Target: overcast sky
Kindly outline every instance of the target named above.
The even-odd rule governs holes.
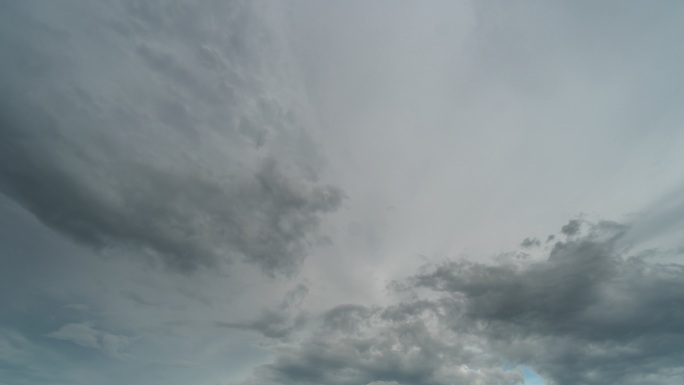
[[[684,376],[684,197],[684,3],[679,1],[499,0],[471,1],[3,0],[0,5],[0,378],[1,384],[139,385],[680,385]]]

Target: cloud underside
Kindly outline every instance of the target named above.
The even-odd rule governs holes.
[[[668,384],[680,377],[684,350],[684,266],[649,263],[639,257],[629,257],[620,242],[627,228],[613,222],[590,224],[586,235],[570,237],[553,248],[547,261],[523,265],[504,262],[495,265],[451,261],[424,267],[420,273],[392,285],[393,290],[409,295],[411,299],[392,306],[371,308],[358,305],[345,305],[330,310],[318,318],[310,332],[297,343],[285,344],[274,362],[257,369],[251,383],[364,385],[375,382],[406,384],[520,384],[524,375],[517,367],[530,366],[544,377],[548,384],[568,385],[581,384],[594,385],[614,383],[635,384]]]
[[[3,61],[2,106],[0,110],[0,192],[26,208],[47,226],[96,249],[126,249],[161,260],[169,267],[183,271],[215,266],[224,261],[245,260],[272,275],[294,272],[311,245],[321,241],[316,232],[320,216],[339,207],[343,194],[339,189],[319,181],[320,157],[309,132],[313,124],[289,57],[278,34],[276,21],[266,21],[270,11],[244,2],[217,2],[201,13],[181,2],[153,2],[124,1],[74,9],[66,8],[49,16],[32,14],[28,5],[14,4],[15,21],[30,26],[26,35],[0,44],[12,44],[13,60]],[[88,22],[60,20],[61,12],[86,12],[102,26],[93,35]],[[220,28],[228,19],[231,29]]]

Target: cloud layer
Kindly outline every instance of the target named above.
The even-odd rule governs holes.
[[[684,265],[652,263],[642,257],[632,256],[622,240],[629,226],[610,222],[588,223],[574,220],[562,228],[568,239],[557,242],[543,262],[523,262],[513,259],[495,264],[450,261],[424,266],[419,273],[390,286],[408,297],[400,304],[373,308],[357,305],[338,306],[322,314],[308,336],[299,343],[282,347],[275,362],[257,370],[255,383],[293,384],[324,383],[352,385],[383,381],[404,384],[519,384],[522,378],[518,369],[502,370],[506,367],[532,367],[551,384],[565,385],[578,384],[597,385],[611,383],[638,384],[674,384],[681,374],[681,364],[684,352]]]
[[[318,240],[315,234],[320,215],[337,209],[344,195],[340,190],[319,181],[321,158],[309,132],[316,128],[284,41],[278,36],[278,8],[259,3],[217,2],[201,9],[183,1],[144,2],[125,1],[108,4],[70,4],[55,11],[17,2],[11,3],[14,18],[3,23],[8,30],[26,22],[31,32],[17,39],[1,39],[2,49],[16,52],[11,60],[2,61],[2,109],[0,116],[0,190],[34,214],[40,221],[80,242],[99,248],[128,248],[161,258],[168,267],[189,272],[200,266],[216,266],[221,261],[244,260],[259,266],[268,274],[293,273],[307,253],[307,248]],[[228,21],[230,29],[221,28]]]
[[[684,4],[648,4],[635,0],[598,4],[592,1],[419,1],[115,0],[0,0],[0,377],[3,384],[280,385],[604,385],[680,385],[684,355],[684,299],[682,166],[684,159],[682,48]]]

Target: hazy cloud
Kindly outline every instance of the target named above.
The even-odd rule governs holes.
[[[680,385],[684,372],[684,268],[682,264],[684,131],[682,127],[684,3],[506,0],[460,1],[379,0],[375,1],[159,0],[0,0],[0,304],[0,377],[3,384],[146,385],[227,384],[262,385],[521,385]]]
[[[124,350],[132,343],[132,338],[126,336],[114,334],[95,329],[89,323],[73,323],[62,326],[59,330],[46,334],[46,337],[61,340],[68,341],[83,347],[95,349],[114,358],[120,359],[125,358]]]
[[[308,315],[304,312],[300,311],[300,306],[307,295],[309,290],[305,284],[299,284],[286,293],[283,299],[276,308],[263,310],[259,316],[254,320],[239,322],[217,322],[217,326],[236,329],[256,331],[269,338],[288,338],[294,332],[299,330],[308,320]]]
[[[580,229],[581,223],[579,220],[575,219],[568,221],[568,224],[564,225],[561,229],[562,233],[568,236],[573,236],[579,233]]]
[[[285,338],[289,337],[291,333],[299,329],[305,323],[307,319],[305,315],[301,313],[293,316],[272,310],[265,310],[254,320],[247,322],[217,322],[218,326],[231,328],[235,329],[250,330],[258,332],[269,338]]]

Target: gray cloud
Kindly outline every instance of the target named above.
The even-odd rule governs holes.
[[[406,312],[399,319],[391,313],[401,312],[405,307],[383,309],[365,307],[357,305],[343,305],[332,309],[321,316],[319,327],[314,330],[308,338],[297,344],[281,348],[275,362],[258,368],[248,384],[330,384],[363,385],[376,383],[387,384],[427,384],[436,385],[457,383],[462,384],[519,384],[522,380],[522,373],[517,370],[503,370],[484,357],[469,349],[465,340],[460,340],[454,332],[444,328],[434,322],[434,310]]]
[[[619,242],[629,228],[610,222],[602,222],[594,225],[584,237],[555,245],[547,262],[536,263],[524,268],[507,265],[494,266],[465,262],[451,262],[435,267],[429,272],[411,278],[412,287],[425,288],[446,294],[443,310],[448,316],[443,319],[455,330],[478,335],[487,342],[489,350],[519,364],[528,364],[558,384],[595,384],[616,383],[641,384],[671,383],[684,355],[684,266],[653,264],[636,257],[627,257]]]
[[[201,8],[184,1],[142,3],[125,1],[83,8],[100,23],[97,27],[71,18],[68,7],[49,16],[33,14],[17,4],[15,23],[26,22],[30,31],[21,39],[0,41],[4,53],[11,45],[23,60],[3,62],[2,102],[0,123],[0,191],[27,209],[46,225],[82,243],[99,248],[129,248],[160,259],[171,268],[184,271],[240,259],[255,264],[269,274],[292,273],[306,255],[310,245],[317,242],[318,217],[339,207],[343,192],[319,180],[321,162],[310,133],[314,120],[306,110],[306,96],[298,89],[293,62],[285,52],[275,22],[266,23],[263,18],[278,18],[278,10],[260,3],[224,2]],[[68,36],[78,36],[79,46],[70,45]],[[27,61],[35,64],[35,70],[27,74]],[[231,29],[217,28],[232,19]],[[93,61],[98,61],[98,73],[92,74]],[[39,33],[39,28],[61,32]]]
[[[529,366],[542,375],[549,384],[565,385],[578,384],[596,385],[610,383],[641,384],[674,384],[684,356],[684,266],[649,263],[641,257],[630,256],[622,241],[630,226],[604,221],[597,223],[585,223],[587,230],[584,235],[556,245],[546,261],[525,263],[501,262],[490,264],[451,261],[423,267],[419,273],[390,287],[397,293],[411,293],[411,300],[394,305],[370,307],[352,304],[334,307],[313,320],[307,336],[281,348],[275,361],[256,370],[251,381],[261,384],[366,384],[374,382],[395,382],[399,384],[518,384],[522,377],[517,370],[504,371],[504,367]]]
[[[537,238],[530,238],[528,237],[523,240],[520,245],[524,248],[536,247],[540,246],[541,243],[540,242]]]
[[[562,233],[568,236],[573,236],[578,234],[580,230],[581,223],[579,220],[573,219],[568,222],[568,224],[564,225],[561,229]]]

